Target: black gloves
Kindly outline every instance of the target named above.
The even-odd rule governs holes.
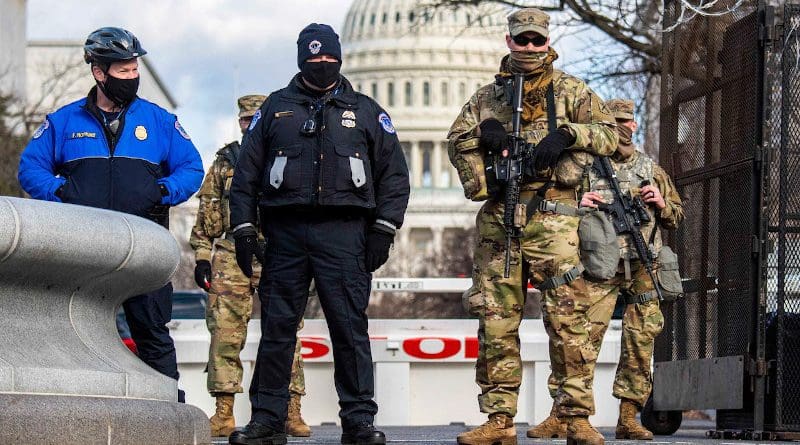
[[[393,242],[394,237],[386,232],[371,229],[367,232],[366,239],[366,258],[365,265],[368,273],[374,272],[388,260],[389,250]]]
[[[555,166],[561,153],[568,147],[574,143],[575,139],[567,128],[559,128],[558,130],[549,133],[539,142],[534,150],[532,158],[527,164],[525,170],[526,173],[533,173],[551,168]]]
[[[194,271],[194,275],[195,281],[200,288],[207,291],[210,289],[211,277],[211,265],[209,261],[205,260],[198,260]]]
[[[236,260],[239,267],[248,278],[252,276],[252,258],[254,254],[257,260],[262,264],[264,263],[264,252],[259,246],[257,238],[257,233],[254,227],[250,226],[246,226],[234,231]]]
[[[502,123],[498,120],[494,118],[490,118],[483,121],[479,124],[480,136],[479,142],[481,147],[488,152],[498,153],[508,141],[508,135]]]

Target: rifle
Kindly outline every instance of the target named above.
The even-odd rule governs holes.
[[[600,202],[597,207],[611,216],[615,230],[618,235],[630,235],[641,263],[645,268],[652,281],[659,300],[664,299],[659,285],[654,273],[654,258],[640,230],[641,225],[651,221],[650,216],[647,212],[646,205],[639,196],[632,197],[630,192],[623,193],[608,157],[597,157],[595,163],[600,165],[598,169],[602,176],[606,178],[611,186],[614,197],[614,202],[610,204]],[[650,181],[643,181],[641,185],[648,185]]]
[[[525,205],[519,203],[520,195],[520,180],[522,176],[522,161],[529,153],[532,148],[520,135],[524,76],[516,73],[512,78],[505,81],[507,90],[511,90],[510,98],[512,109],[512,133],[508,139],[508,146],[495,156],[495,164],[494,169],[498,181],[505,184],[504,197],[504,214],[503,223],[506,235],[505,243],[506,253],[505,258],[504,277],[508,279],[510,272],[510,263],[512,238],[519,237],[521,229],[525,226],[526,212]]]

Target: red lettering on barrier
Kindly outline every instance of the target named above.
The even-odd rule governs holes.
[[[329,345],[325,344],[323,339],[318,339],[302,338],[301,340],[302,348],[306,348],[312,350],[308,353],[304,352],[302,354],[303,359],[316,359],[321,358],[327,355],[330,351]]]
[[[418,338],[408,338],[403,341],[403,349],[406,354],[413,357],[423,359],[443,359],[452,357],[460,351],[461,347],[461,343],[458,339],[438,337],[422,337]],[[421,343],[425,340],[437,340],[442,343],[442,347],[441,351],[434,353],[429,353],[422,350]]]
[[[464,357],[467,358],[477,359],[479,354],[479,345],[477,337],[465,337],[465,350]]]

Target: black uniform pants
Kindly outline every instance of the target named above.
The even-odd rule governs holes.
[[[172,310],[172,284],[169,283],[160,289],[144,294],[132,297],[123,303],[123,307],[132,338],[136,345],[139,358],[151,367],[162,374],[177,380],[179,376],[176,360],[176,353],[173,340],[166,325],[171,320]],[[183,402],[183,391],[179,391],[178,397],[180,402]]]
[[[361,421],[372,422],[377,409],[374,397],[373,366],[370,347],[366,310],[370,294],[371,274],[365,271],[365,219],[361,217],[342,217],[341,212],[315,213],[281,212],[271,209],[261,215],[267,215],[262,225],[267,243],[266,256],[258,291],[261,302],[261,336],[250,394],[254,420],[283,432],[289,397],[288,389],[297,328],[306,306],[310,281],[313,277],[324,314],[327,321],[333,349],[335,386],[338,394],[342,424],[345,429]]]

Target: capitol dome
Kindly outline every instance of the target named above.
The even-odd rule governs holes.
[[[481,86],[493,82],[502,56],[508,52],[504,38],[507,31],[506,10],[495,5],[476,7],[465,6],[457,9],[426,7],[420,0],[354,0],[341,29],[343,49],[343,73],[357,90],[377,100],[390,114],[402,145],[411,174],[412,193],[403,229],[399,233],[395,252],[379,274],[414,277],[463,275],[470,273],[462,267],[448,267],[448,253],[455,246],[466,252],[466,234],[474,226],[475,214],[480,205],[466,200],[456,173],[448,160],[446,136],[451,125],[473,93]]]
[[[419,0],[355,0],[347,14],[341,35],[344,55],[343,72],[357,90],[377,100],[390,114],[406,151],[412,173],[414,187],[460,187],[454,171],[450,171],[444,144],[447,131],[463,105],[477,88],[493,81],[501,58],[507,51],[503,37],[506,31],[505,11],[495,6],[452,9],[424,7]]]

